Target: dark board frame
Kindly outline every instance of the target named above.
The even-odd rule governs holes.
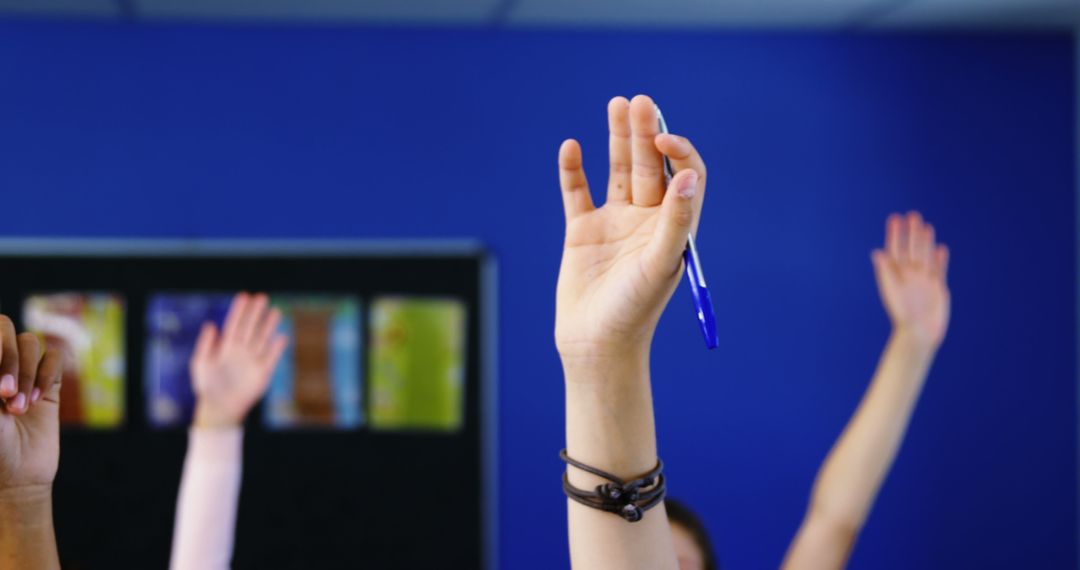
[[[54,488],[56,525],[62,562],[69,569],[109,567],[166,567],[175,503],[186,442],[185,429],[154,429],[146,423],[143,401],[144,308],[148,292],[262,290],[273,292],[347,293],[360,297],[365,359],[370,336],[366,331],[371,297],[384,293],[450,295],[467,303],[465,423],[457,434],[373,432],[364,425],[353,431],[307,430],[271,432],[262,427],[260,408],[253,409],[246,423],[244,477],[236,535],[234,568],[415,568],[420,567],[497,568],[496,263],[484,247],[472,241],[0,239],[0,309],[22,326],[22,299],[29,293],[70,290],[117,290],[125,296],[127,365],[124,426],[113,432],[66,428],[61,433],[61,466]]]

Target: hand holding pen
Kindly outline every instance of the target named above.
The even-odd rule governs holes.
[[[617,96],[608,106],[610,171],[606,202],[599,208],[594,205],[582,166],[581,149],[575,140],[564,141],[559,154],[560,179],[567,221],[566,237],[557,293],[556,344],[564,361],[581,357],[591,359],[647,354],[658,319],[679,282],[688,236],[696,231],[704,196],[706,172],[702,159],[687,139],[660,132],[657,108],[649,97],[639,95],[631,102]],[[664,161],[667,155],[676,173],[668,184],[665,178]]]
[[[683,255],[686,266],[687,280],[692,293],[699,325],[707,348],[714,349],[718,347],[718,337],[716,329],[715,316],[710,294],[707,288],[700,259],[692,231],[687,236],[687,243]],[[665,155],[663,159],[665,179],[668,184],[676,174],[669,157]],[[659,129],[662,134],[669,134],[666,122],[658,106],[656,112],[658,117]]]
[[[649,370],[650,345],[659,317],[680,282],[688,235],[695,233],[701,210],[706,180],[704,163],[687,139],[660,132],[657,110],[651,99],[639,95],[630,102],[618,96],[609,103],[610,169],[607,198],[601,208],[594,205],[582,166],[581,149],[575,140],[564,141],[559,154],[560,179],[567,221],[564,248],[557,290],[555,337],[564,369],[566,396],[566,455],[576,461],[627,481],[641,477],[659,465]],[[572,567],[599,569],[672,568],[676,565],[670,525],[662,502],[634,523],[568,499],[568,516]],[[593,489],[609,480],[587,470],[568,468],[565,483],[575,489]],[[666,182],[663,156],[669,157],[674,176]]]

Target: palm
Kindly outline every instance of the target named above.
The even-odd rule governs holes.
[[[573,343],[594,338],[631,338],[652,315],[652,308],[666,300],[672,280],[670,270],[664,275],[644,259],[647,246],[653,237],[659,213],[659,207],[643,208],[631,205],[608,205],[569,223],[557,296],[561,308],[560,315],[574,315],[571,319],[557,319],[558,338]],[[656,281],[668,286],[661,289],[650,285]]]
[[[598,345],[647,342],[664,306],[677,285],[687,233],[692,232],[701,206],[701,193],[695,190],[704,184],[704,165],[685,139],[667,136],[657,137],[657,123],[654,105],[641,95],[630,104],[618,97],[609,106],[609,124],[611,132],[611,175],[606,205],[594,208],[581,165],[580,148],[569,140],[560,151],[560,174],[567,214],[567,228],[557,294],[556,342],[563,353],[581,347],[594,348]],[[669,189],[664,188],[661,150],[670,156],[679,173]]]
[[[282,316],[277,309],[269,309],[266,295],[249,296],[241,292],[234,300],[220,335],[212,324],[205,324],[199,338],[191,363],[193,387],[198,403],[195,422],[217,427],[239,425],[252,407],[266,391],[272,374],[285,348],[286,337],[274,334]]]
[[[929,276],[924,272],[904,271],[898,280],[889,282],[883,285],[885,299],[889,312],[897,322],[916,328],[928,338],[938,339],[943,338],[946,330],[948,317],[948,293],[941,281]]]
[[[52,402],[42,400],[32,406],[27,415],[19,416],[0,414],[0,449],[5,450],[0,456],[0,488],[22,486],[51,484],[57,473],[59,453],[58,406]]]
[[[891,216],[887,223],[886,248],[874,252],[874,260],[881,297],[895,329],[907,331],[934,344],[940,343],[946,334],[950,312],[950,295],[946,282],[948,251],[944,246],[936,244],[933,227],[924,223],[918,213],[911,213],[907,217]]]
[[[194,390],[200,401],[210,403],[228,416],[242,418],[262,395],[267,387],[272,370],[266,370],[263,364],[249,348],[241,346],[222,350],[212,358],[193,365],[193,376]]]

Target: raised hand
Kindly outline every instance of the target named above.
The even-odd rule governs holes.
[[[59,454],[59,431],[58,408],[62,358],[60,352],[50,351],[45,353],[37,337],[31,333],[16,334],[12,321],[6,316],[0,314],[0,399],[4,400],[0,408],[0,489],[15,489],[27,487],[50,488],[57,471]]]
[[[42,347],[36,336],[28,333],[17,335],[12,320],[0,314],[0,569],[30,568],[46,570],[60,569],[52,522],[52,484],[57,472],[59,456],[59,404],[62,361],[60,353],[53,351],[42,352]]]
[[[887,219],[885,248],[873,251],[872,257],[881,298],[892,323],[894,332],[907,335],[936,348],[943,340],[948,326],[950,314],[950,293],[946,282],[949,254],[947,246],[936,244],[934,227],[923,221],[919,213],[911,212],[904,216],[893,214]]]
[[[704,193],[705,166],[687,139],[661,134],[654,103],[641,94],[630,101],[616,96],[608,105],[610,140],[610,173],[606,203],[598,209],[594,206],[582,166],[581,149],[575,140],[564,141],[559,154],[560,180],[567,224],[557,295],[555,338],[565,371],[567,455],[624,479],[635,479],[655,467],[658,460],[647,357],[656,323],[680,279],[687,236],[696,230]],[[677,564],[670,526],[661,505],[635,524],[571,501],[568,505],[572,567],[596,569],[676,568]],[[569,468],[566,480],[578,489],[593,489],[605,481],[582,469]],[[669,185],[664,182],[663,156],[667,154],[677,172]]]
[[[914,211],[906,216],[891,214],[886,223],[885,248],[872,253],[880,295],[893,325],[893,331],[882,355],[873,378],[858,407],[818,473],[805,518],[787,554],[782,567],[787,570],[844,568],[882,484],[892,465],[907,430],[913,411],[948,325],[950,296],[946,283],[948,249],[935,243],[934,229]]]
[[[564,142],[559,153],[560,176],[567,226],[557,293],[556,344],[564,359],[577,356],[600,357],[647,351],[655,326],[681,275],[683,250],[689,233],[695,232],[703,201],[706,171],[702,160],[687,138],[660,134],[654,102],[642,94],[629,101],[619,96],[611,100],[608,107],[610,138],[610,172],[606,204],[599,208],[594,207],[583,168],[580,145],[572,139]],[[677,174],[666,188],[663,172],[663,155],[668,155]]]
[[[197,402],[194,423],[196,427],[219,428],[239,426],[251,408],[265,393],[271,376],[287,344],[287,337],[275,333],[281,318],[280,310],[270,308],[266,294],[249,295],[241,292],[234,298],[221,332],[211,323],[204,324],[197,341],[190,367]]]

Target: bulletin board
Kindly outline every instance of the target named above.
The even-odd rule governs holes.
[[[220,320],[234,291],[266,291],[285,316],[282,330],[294,336],[265,398],[246,418],[242,487],[233,568],[495,568],[495,264],[483,247],[472,242],[0,240],[0,308],[22,330],[33,329],[69,356],[62,400],[61,463],[54,490],[55,523],[63,568],[166,568],[168,560],[176,498],[186,447],[191,397],[185,365],[198,324]]]

